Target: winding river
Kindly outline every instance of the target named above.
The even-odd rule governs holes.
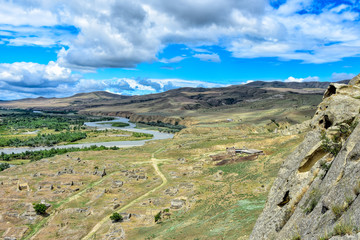
[[[89,147],[93,145],[111,147],[115,146],[120,148],[140,146],[144,145],[148,141],[167,139],[173,138],[174,134],[162,133],[157,131],[141,129],[136,129],[136,124],[130,123],[128,119],[118,117],[111,121],[90,122],[86,122],[84,125],[91,127],[96,127],[97,130],[113,129],[124,130],[132,132],[146,133],[151,134],[154,136],[152,139],[145,140],[131,141],[120,141],[106,142],[88,143],[76,144],[64,145],[48,147],[31,147],[9,148],[4,148],[0,149],[0,153],[10,154],[11,153],[20,153],[28,151],[48,150],[54,148],[60,149],[65,148],[77,147],[78,148]],[[111,123],[120,122],[131,124],[126,127],[113,127]]]

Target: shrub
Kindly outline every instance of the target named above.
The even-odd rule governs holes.
[[[333,205],[331,209],[335,216],[335,218],[336,220],[340,218],[344,212],[345,211],[345,207],[340,205]]]
[[[310,194],[309,199],[306,201],[305,205],[307,205],[307,208],[304,209],[304,212],[307,214],[311,213],[314,209],[318,203],[321,197],[320,193],[318,189],[313,189]]]
[[[154,218],[155,222],[159,222],[161,219],[161,212],[160,212],[154,216]]]
[[[335,217],[336,220],[340,218],[344,212],[348,210],[349,206],[350,207],[354,200],[351,196],[346,196],[345,203],[347,204],[343,205],[334,205],[332,208],[332,212],[334,213]]]
[[[331,166],[331,164],[327,164],[326,161],[322,161],[320,164],[320,168],[326,172],[328,172]]]
[[[318,240],[328,240],[333,236],[331,232],[331,234],[329,234],[326,232],[324,236],[318,238]]]
[[[1,163],[0,166],[0,172],[8,168],[10,168],[10,165],[7,163]]]
[[[338,235],[343,236],[347,234],[352,234],[353,230],[353,226],[349,224],[346,224],[341,222],[339,223],[334,227],[333,236],[334,236]]]
[[[332,140],[327,137],[325,132],[323,132],[321,136],[322,144],[321,146],[323,150],[327,152],[333,154],[331,155],[336,156],[340,151],[342,147],[342,145],[341,138],[337,137],[334,137],[333,140]]]
[[[354,200],[352,197],[347,195],[345,201],[347,205],[346,208],[346,210],[350,207]]]
[[[115,212],[110,216],[110,219],[114,222],[119,222],[123,220],[123,218],[119,213]]]
[[[35,210],[37,214],[41,215],[45,214],[47,209],[46,205],[41,203],[36,203],[38,204],[34,204],[34,210]]]
[[[301,240],[301,237],[298,233],[292,237],[291,240]]]

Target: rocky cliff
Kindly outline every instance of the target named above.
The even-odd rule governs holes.
[[[358,126],[360,105],[360,74],[354,78],[347,84],[330,84],[310,124],[312,130],[308,133],[303,142],[285,161],[279,171],[278,176],[271,189],[263,212],[258,219],[250,237],[252,240],[270,239],[360,239],[360,190],[360,123]]]

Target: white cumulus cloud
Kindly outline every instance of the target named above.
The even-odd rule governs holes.
[[[315,7],[319,2],[312,0],[289,0],[283,3],[277,8],[271,6],[268,0],[222,0],[204,0],[200,1],[180,0],[175,2],[166,0],[117,0],[80,0],[76,1],[46,0],[22,0],[12,1],[0,0],[0,25],[10,30],[1,43],[13,45],[30,45],[49,46],[58,44],[65,47],[58,55],[58,62],[64,66],[74,68],[133,67],[142,62],[158,61],[157,54],[170,44],[184,44],[193,49],[200,47],[218,45],[238,58],[276,57],[287,60],[298,60],[310,63],[335,62],[347,57],[360,55],[360,40],[359,13],[356,3],[346,2],[339,4],[324,4],[320,10]],[[208,61],[219,61],[216,55],[202,55],[196,54],[193,56]],[[182,61],[179,57],[172,59],[162,59],[159,61]],[[71,26],[77,30],[67,28],[66,26]],[[65,26],[62,30],[59,26]]]
[[[284,81],[285,82],[315,82],[319,81],[319,77],[315,76],[315,77],[310,76],[305,78],[295,78],[291,76]]]

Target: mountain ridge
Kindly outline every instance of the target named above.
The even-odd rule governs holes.
[[[296,89],[309,88],[321,88],[326,89],[329,84],[335,82],[289,82],[273,81],[269,82],[265,81],[255,81],[249,83],[236,85],[232,85],[224,87],[207,88],[201,87],[185,87],[173,89],[164,92],[158,93],[154,93],[142,95],[124,95],[113,93],[106,91],[98,91],[77,93],[71,96],[58,98],[56,97],[47,98],[42,96],[35,98],[28,98],[13,100],[0,100],[0,101],[7,102],[20,101],[34,99],[39,99],[37,100],[46,99],[62,99],[80,97],[91,95],[91,94],[99,96],[118,98],[129,98],[137,96],[145,96],[154,95],[173,92],[179,92],[186,91],[191,92],[195,91],[200,92],[205,92],[211,89],[223,89],[236,87],[243,86],[256,87],[263,88],[261,87],[284,88],[292,88]],[[346,84],[351,80],[343,80],[334,83],[344,83]]]
[[[252,83],[213,88],[190,88],[190,87],[174,89],[164,92],[145,95],[126,96],[122,95],[114,94],[103,91],[75,94],[74,96],[62,98],[42,98],[0,102],[0,108],[14,109],[14,108],[45,111],[75,111],[82,114],[118,116],[130,118],[136,121],[165,121],[169,123],[178,123],[183,122],[181,118],[210,116],[219,111],[223,113],[225,119],[233,113],[238,113],[246,111],[250,112],[254,109],[275,108],[284,108],[297,109],[304,105],[312,107],[304,112],[304,116],[313,113],[313,109],[320,103],[323,94],[330,82],[315,82],[295,83],[273,82],[252,82]]]

